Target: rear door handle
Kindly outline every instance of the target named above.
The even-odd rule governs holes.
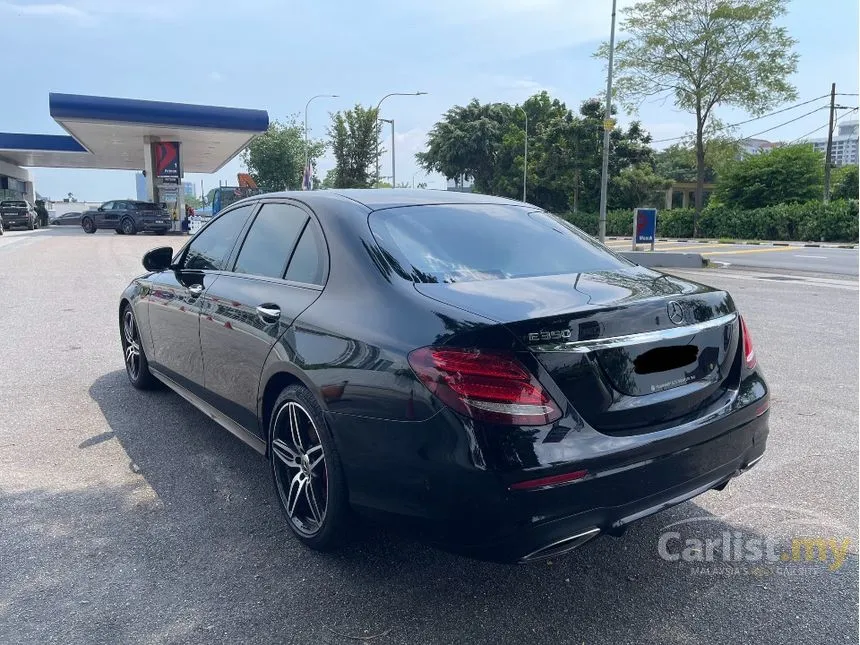
[[[264,320],[271,321],[279,319],[282,310],[276,305],[272,304],[264,304],[256,307],[256,310],[259,316]]]
[[[198,296],[202,293],[204,289],[202,284],[195,283],[188,286],[187,290],[190,294],[194,296]]]

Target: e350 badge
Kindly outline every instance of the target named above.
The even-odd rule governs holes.
[[[563,330],[543,331],[529,333],[526,337],[527,342],[531,343],[535,342],[551,340],[569,340],[571,337],[571,332],[568,328]]]

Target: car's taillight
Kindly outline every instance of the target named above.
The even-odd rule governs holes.
[[[561,417],[561,411],[539,382],[511,352],[426,347],[410,352],[408,359],[410,365],[423,384],[444,403],[458,412],[474,419],[500,424],[539,425],[552,422]]]
[[[751,336],[743,316],[740,316],[740,323],[743,340],[744,362],[748,369],[752,369],[756,366],[757,362]]]

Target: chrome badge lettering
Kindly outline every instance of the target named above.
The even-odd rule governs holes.
[[[535,342],[553,340],[567,340],[571,338],[571,332],[568,328],[563,330],[543,331],[529,333],[526,337],[527,342],[531,343]]]

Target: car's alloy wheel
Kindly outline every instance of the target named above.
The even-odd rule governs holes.
[[[325,520],[328,503],[328,480],[324,450],[316,426],[307,410],[295,401],[288,401],[278,411],[274,423],[272,448],[276,486],[287,516],[297,531],[303,535],[312,536],[318,533]]]
[[[89,218],[82,219],[82,227],[85,233],[90,234],[95,233],[96,229],[93,220]]]
[[[123,311],[121,322],[121,339],[126,370],[127,374],[132,385],[139,389],[151,389],[159,384],[150,372],[145,354],[141,345],[139,330],[132,308],[129,304]]]
[[[269,421],[270,463],[279,504],[294,535],[305,545],[316,550],[331,550],[340,544],[346,536],[351,520],[347,489],[339,455],[322,410],[313,393],[297,383],[284,389],[276,401]]]
[[[128,235],[135,235],[136,229],[134,223],[131,219],[127,218],[122,221],[121,227],[123,234]]]

